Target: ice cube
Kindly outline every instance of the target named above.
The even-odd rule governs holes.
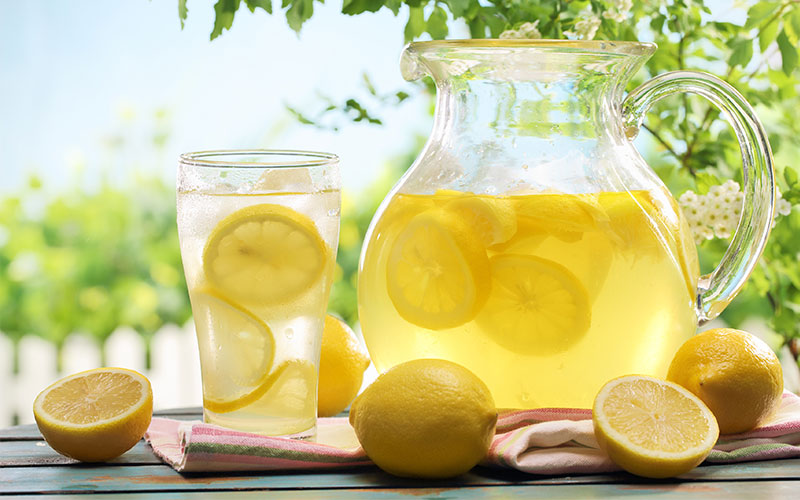
[[[305,168],[285,167],[287,168],[272,168],[265,170],[256,183],[255,189],[261,191],[282,191],[309,192],[313,190],[313,182],[309,170]]]

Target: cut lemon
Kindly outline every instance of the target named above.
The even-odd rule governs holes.
[[[247,207],[233,213],[221,221],[208,239],[203,255],[204,271],[209,282],[230,297],[243,303],[271,304],[288,301],[310,288],[321,276],[325,267],[328,253],[327,247],[312,220],[291,208],[272,204],[261,204]]]
[[[654,198],[646,191],[626,191],[624,192],[605,192],[599,194],[598,200],[606,214],[607,218],[604,224],[610,229],[616,244],[625,249],[645,250],[650,253],[658,251],[665,247],[674,247],[678,224],[675,212],[671,214],[657,209]],[[675,220],[669,220],[670,215],[675,216]]]
[[[594,195],[586,194],[541,193],[509,197],[522,223],[539,226],[541,230],[548,233],[565,242],[572,242],[580,240],[585,232],[597,229],[596,219],[604,216]]]
[[[553,354],[567,349],[585,334],[591,324],[591,313],[587,291],[573,273],[563,266],[553,261],[534,256],[522,255],[497,255],[491,259],[492,291],[477,320],[482,329],[497,343],[515,352],[534,355]]]
[[[627,471],[640,476],[655,478],[671,477],[687,472],[701,463],[710,452],[718,437],[719,431],[714,415],[698,397],[677,384],[644,376],[626,376],[610,380],[597,394],[593,408],[593,423],[598,442],[614,462]]]
[[[311,362],[303,360],[290,360],[282,362],[269,377],[264,386],[261,397],[254,411],[272,417],[285,417],[295,419],[304,416],[312,419],[316,417],[316,401],[318,372],[316,368]]]
[[[192,293],[192,309],[196,317],[197,333],[201,362],[204,399],[204,408],[217,413],[226,413],[249,405],[263,394],[262,388],[272,369],[275,347],[275,342],[272,332],[264,322],[247,310],[210,290],[202,290]]]
[[[615,246],[621,250],[632,252],[635,257],[649,256],[659,258],[665,255],[674,259],[682,272],[691,298],[696,294],[699,266],[696,248],[691,232],[675,200],[670,196],[657,197],[656,194],[640,190],[623,192],[605,192],[599,194],[598,200],[606,214],[606,219],[602,223]]]
[[[120,368],[97,368],[65,377],[48,387],[37,396],[33,408],[35,419],[44,438],[53,449],[64,455],[81,461],[94,462],[110,460],[122,454],[134,446],[141,438],[148,427],[152,416],[153,397],[150,383],[144,376],[134,371]]]
[[[387,282],[388,294],[399,314],[408,321],[416,325],[431,329],[442,329],[456,327],[473,319],[486,299],[490,274],[487,256],[482,242],[456,214],[440,210],[430,210],[414,217],[397,237],[390,251],[387,267]]]
[[[486,196],[464,195],[456,198],[445,204],[444,208],[458,215],[479,237],[485,246],[489,246],[504,243],[513,237],[517,230],[517,218],[511,203],[507,200],[495,197]]]

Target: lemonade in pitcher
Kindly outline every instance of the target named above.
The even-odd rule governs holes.
[[[430,136],[418,156],[381,205],[367,233],[359,267],[359,314],[364,341],[380,372],[405,360],[440,357],[464,365],[487,383],[499,407],[590,407],[597,390],[609,379],[633,373],[665,377],[669,360],[699,325],[716,317],[733,300],[755,265],[768,237],[774,201],[772,161],[764,130],[743,97],[723,81],[704,73],[681,71],[659,75],[625,95],[629,82],[657,47],[649,43],[607,41],[474,39],[415,42],[406,46],[399,62],[405,80],[431,77],[436,85],[436,104]],[[694,240],[669,190],[632,143],[651,105],[668,95],[690,92],[707,97],[725,113],[741,142],[744,198],[739,226],[717,268],[700,277]]]
[[[697,319],[690,306],[699,274],[696,251],[689,230],[671,197],[647,191],[605,192],[586,194],[536,193],[490,196],[439,189],[432,195],[395,194],[373,229],[364,258],[359,288],[362,328],[374,363],[381,370],[407,360],[423,357],[450,359],[469,368],[488,384],[499,407],[589,407],[601,384],[619,373],[646,373],[665,371],[674,352],[693,332]]]
[[[229,428],[271,435],[287,435],[300,438],[311,437],[315,432],[317,408],[317,382],[321,335],[331,281],[338,235],[339,193],[337,182],[328,182],[336,166],[326,165],[326,172],[315,172],[306,167],[267,168],[259,164],[224,166],[205,159],[182,160],[177,198],[178,223],[182,256],[200,350],[205,421]]]

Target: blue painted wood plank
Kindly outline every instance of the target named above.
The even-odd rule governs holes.
[[[364,489],[360,490],[347,489],[247,491],[175,492],[158,492],[158,500],[263,500],[266,495],[275,500],[289,499],[306,500],[320,499],[335,500],[360,500],[364,499],[387,500],[411,498],[440,499],[550,499],[557,500],[582,498],[622,498],[627,500],[684,499],[701,498],[705,500],[749,500],[767,498],[798,498],[799,481],[757,481],[727,482],[706,483],[708,482],[651,485],[607,484],[577,485],[517,485],[464,487]],[[155,498],[153,493],[129,493],[111,494],[95,493],[90,495],[37,495],[29,498],[61,500],[80,498],[95,500],[134,500]]]
[[[43,440],[21,440],[0,442],[0,467],[14,467],[27,466],[31,467],[75,464],[79,462],[62,455],[55,451]],[[149,446],[141,439],[133,448],[121,456],[107,463],[109,464],[130,466],[137,465],[158,465],[162,463]]]
[[[433,488],[527,483],[560,484],[619,481],[619,477],[609,476],[583,476],[540,479],[517,475],[509,481],[508,477],[497,476],[490,471],[477,471],[454,479],[442,481],[422,481],[393,477],[374,468],[338,472],[320,473],[270,474],[180,475],[167,466],[118,467],[105,465],[99,466],[80,464],[71,466],[51,467],[9,467],[0,469],[0,494],[47,493],[56,494],[90,492],[119,492],[221,490],[254,490],[337,489],[346,488],[367,489],[428,487]]]
[[[651,481],[625,474],[560,477],[542,477],[478,468],[470,473],[455,479],[439,481],[422,481],[392,477],[374,468],[326,473],[193,475],[182,476],[165,465],[128,467],[80,464],[69,466],[41,467],[8,467],[0,469],[0,494],[109,492],[244,490],[347,489],[425,488],[443,488],[535,484],[623,484],[660,489],[683,482],[715,482],[750,480],[764,481],[775,480],[797,481],[800,476],[800,468],[796,459],[748,464],[745,468],[733,465],[701,467],[679,480]]]

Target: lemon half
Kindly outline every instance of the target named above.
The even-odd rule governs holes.
[[[150,383],[144,376],[134,371],[120,368],[99,368],[71,375],[63,378],[48,387],[38,395],[34,403],[33,410],[36,422],[44,438],[53,449],[64,455],[78,460],[91,462],[104,461],[117,457],[134,446],[148,428],[152,415],[153,397]]]
[[[626,376],[614,379],[603,386],[597,395],[593,407],[593,423],[598,443],[619,466],[631,473],[645,477],[658,478],[672,477],[687,472],[701,463],[710,452],[718,437],[719,430],[714,416],[701,400],[684,388],[674,383],[643,376]]]
[[[231,214],[222,220],[213,231],[206,244],[203,255],[204,271],[209,282],[228,296],[243,303],[266,305],[289,301],[310,288],[322,276],[327,260],[328,250],[313,221],[306,216],[290,208],[272,204],[260,204],[246,207]]]

